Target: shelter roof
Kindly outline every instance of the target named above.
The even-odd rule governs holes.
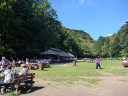
[[[41,53],[41,55],[51,55],[49,54],[56,55],[66,57],[74,57],[71,53],[67,53],[63,51],[62,51],[59,49],[53,48],[49,48],[51,49]]]

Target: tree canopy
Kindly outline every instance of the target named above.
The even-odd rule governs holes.
[[[0,0],[0,34],[2,34],[1,40],[0,43],[0,47],[1,51],[0,52],[0,56],[4,56],[9,57],[13,56],[14,57],[21,57],[19,58],[31,57],[29,58],[39,55],[39,53],[46,50],[47,48],[52,47],[58,48],[64,51],[72,53],[76,56],[80,57],[85,56],[90,56],[91,52],[86,43],[86,46],[84,46],[84,40],[89,43],[90,42],[93,42],[93,39],[86,33],[82,31],[74,30],[67,29],[63,27],[61,23],[58,19],[56,12],[51,6],[49,2],[46,0]],[[74,38],[75,34],[76,34],[76,38]],[[88,38],[89,42],[87,40],[86,37]],[[85,49],[87,50],[85,52],[84,48]],[[70,35],[70,33],[74,35]]]
[[[118,33],[113,34],[112,36],[106,37],[99,37],[99,38],[95,44],[95,47],[97,51],[97,54],[103,57],[121,57],[125,56],[123,57],[128,57],[128,38],[127,40],[128,36],[128,22],[126,22],[121,28],[118,32]]]
[[[49,0],[0,0],[0,56],[13,57],[24,58],[28,57],[30,58],[38,56],[40,53],[46,50],[51,47],[58,48],[66,52],[70,52],[71,53],[77,57],[95,57],[98,55],[104,57],[111,57],[128,56],[128,22],[122,26],[118,33],[116,33],[109,37],[101,37],[96,41],[93,40],[91,36],[87,33],[81,30],[70,29],[63,27],[61,23],[58,19],[58,17],[55,10],[51,7],[51,4],[47,1]]]

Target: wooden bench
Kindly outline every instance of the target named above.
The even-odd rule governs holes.
[[[0,84],[1,88],[4,86],[6,87],[5,93],[7,91],[7,89],[9,89],[10,87],[11,91],[12,91],[14,83]],[[4,94],[2,90],[2,93],[1,93],[1,91],[0,92],[1,94]],[[1,90],[1,89],[0,90]]]
[[[12,83],[4,84],[0,85],[1,86],[6,86],[6,90],[7,89],[10,87],[11,87],[11,91],[14,87],[16,89],[16,93],[18,93],[20,87],[25,84],[25,88],[29,87],[28,86],[29,83],[32,88],[32,85],[36,82],[34,81],[33,80],[34,76],[35,78],[35,73],[28,73],[30,74],[22,75],[14,75],[14,82]],[[2,79],[2,78],[1,77],[1,79]]]
[[[35,78],[35,73],[29,73],[31,74],[21,75],[15,75],[14,78],[14,82],[13,83],[16,89],[16,94],[19,90],[19,87],[23,84],[25,84],[27,88],[28,84],[32,85],[31,86],[36,82],[34,81],[33,80],[34,76]]]

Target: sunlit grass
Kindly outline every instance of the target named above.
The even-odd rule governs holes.
[[[43,70],[29,70],[29,72],[34,73],[36,73],[36,78],[38,78],[44,80],[53,81],[61,83],[65,83],[63,82],[70,84],[74,84],[73,82],[81,80],[82,80],[84,79],[80,78],[80,76],[83,77],[97,77],[96,79],[86,79],[83,81],[85,81],[91,84],[96,84],[100,81],[102,80],[98,79],[98,77],[108,76],[122,76],[127,75],[128,71],[128,69],[123,68],[121,64],[122,61],[116,60],[105,60],[101,61],[101,67],[104,68],[100,70],[100,69],[97,70],[95,69],[96,65],[95,63],[88,63],[85,61],[79,61],[75,64],[77,64],[77,66],[73,66],[73,63],[66,63],[66,65],[65,66],[57,65],[51,65],[51,68],[46,68],[42,71]]]
[[[4,94],[4,96],[19,96],[19,94],[15,94],[15,92],[12,92]]]

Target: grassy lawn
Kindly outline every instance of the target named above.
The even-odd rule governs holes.
[[[57,65],[59,64],[53,65],[51,65],[51,68],[45,68],[43,71],[39,70],[29,70],[30,73],[35,73],[36,79],[40,79],[48,81],[54,81],[58,83],[67,85],[69,86],[73,84],[80,85],[89,86],[87,87],[92,87],[93,84],[97,84],[101,81],[104,80],[97,77],[102,77],[119,76],[123,76],[128,75],[128,68],[123,68],[122,63],[122,61],[116,60],[105,60],[101,61],[101,67],[104,69],[99,69],[97,70],[95,69],[96,65],[95,63],[88,63],[85,61],[83,61],[81,60],[76,63],[77,65],[78,66],[73,66],[73,63],[67,63],[63,65]],[[14,93],[14,92],[13,92],[3,95],[6,96],[19,96],[15,94]],[[121,82],[128,82],[128,80],[118,80]],[[51,85],[51,83],[48,83],[48,85]],[[18,68],[19,70],[21,69],[19,68]]]
[[[101,61],[101,67],[104,68],[100,70],[100,69],[97,70],[95,69],[96,65],[95,63],[87,63],[86,61],[82,61],[82,60],[77,62],[77,66],[73,66],[73,63],[67,63],[63,66],[64,65],[51,65],[51,68],[45,68],[43,71],[39,70],[29,70],[29,72],[34,73],[36,74],[36,78],[49,81],[53,81],[61,83],[74,84],[75,81],[84,81],[90,84],[96,84],[100,81],[103,79],[94,78],[90,79],[88,77],[95,77],[112,76],[122,76],[127,75],[128,71],[128,69],[127,68],[123,68],[122,63],[121,65],[122,61],[114,60],[105,60]],[[84,78],[82,77],[86,77],[87,78]]]

